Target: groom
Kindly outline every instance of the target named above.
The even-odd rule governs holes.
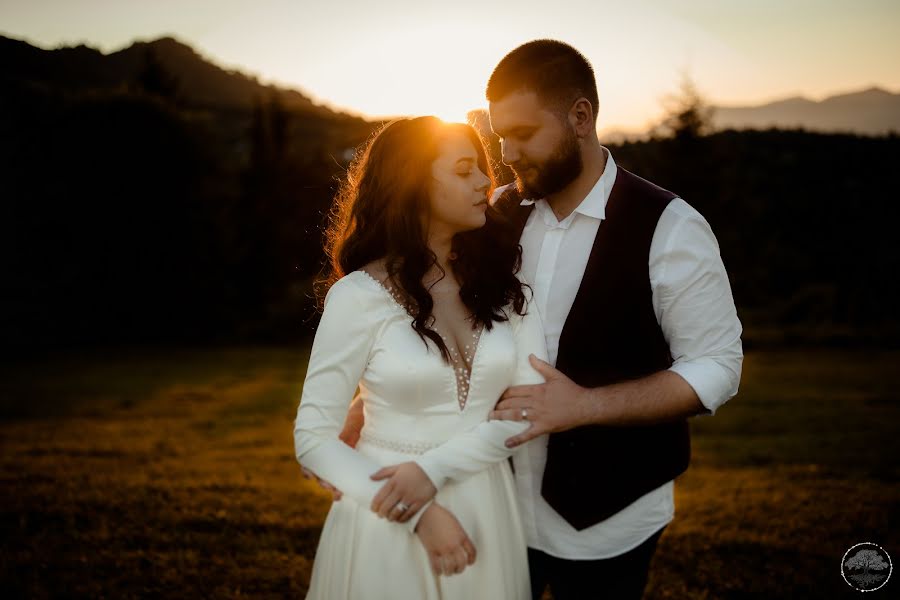
[[[532,427],[507,442],[509,446],[525,444],[513,462],[528,544],[533,597],[538,600],[548,584],[556,600],[594,597],[641,598],[658,539],[674,515],[673,480],[687,468],[690,457],[688,417],[712,413],[737,392],[742,364],[741,326],[715,236],[704,218],[681,198],[619,167],[596,135],[598,96],[592,67],[578,51],[563,42],[537,39],[512,50],[494,69],[486,89],[492,129],[501,138],[502,160],[515,171],[516,183],[499,189],[491,201],[517,225],[523,250],[522,276],[531,284],[544,324],[550,364],[531,358],[533,366],[545,376],[546,384],[508,388],[490,418],[529,420]]]
[[[516,184],[498,189],[492,201],[521,230],[522,274],[532,287],[545,330],[550,364],[531,358],[534,367],[545,376],[545,384],[508,388],[490,418],[529,420],[532,427],[507,442],[511,447],[524,444],[512,459],[527,539],[533,599],[539,599],[549,584],[555,600],[601,597],[613,599],[641,599],[658,539],[674,515],[673,479],[686,470],[690,457],[688,417],[713,413],[738,391],[742,362],[741,328],[715,236],[704,218],[681,198],[617,166],[608,149],[600,145],[596,131],[598,97],[592,67],[578,51],[563,42],[539,39],[514,49],[498,63],[486,87],[492,128],[502,141],[502,158],[516,173]],[[362,423],[361,403],[353,402],[341,439],[354,446]],[[322,481],[339,498],[341,493]]]

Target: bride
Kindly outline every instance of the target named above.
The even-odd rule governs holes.
[[[325,283],[324,309],[314,341],[294,427],[295,455],[302,466],[342,492],[344,499],[332,505],[321,533],[307,599],[530,599],[526,544],[516,501],[506,439],[527,429],[527,415],[516,421],[487,421],[488,415],[507,386],[544,382],[527,360],[530,353],[546,361],[546,347],[537,308],[529,302],[530,290],[517,276],[522,254],[515,235],[487,201],[493,186],[489,162],[478,134],[468,125],[445,123],[434,117],[395,120],[380,131],[357,158],[339,192],[327,245],[332,271]],[[366,422],[355,449],[338,440],[349,405],[358,386]]]

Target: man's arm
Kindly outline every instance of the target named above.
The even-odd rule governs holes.
[[[531,428],[507,441],[510,446],[518,445],[539,435],[591,424],[626,426],[656,423],[699,415],[709,415],[737,392],[743,355],[740,338],[742,329],[736,313],[729,283],[715,238],[707,222],[684,202],[676,199],[679,204],[661,218],[651,248],[649,269],[656,313],[674,361],[670,368],[636,380],[590,389],[579,386],[548,364],[532,358],[532,362],[548,381],[542,385],[510,387],[504,394],[490,418],[521,419],[522,409],[526,409]]]
[[[532,426],[521,434],[506,440],[507,447],[515,447],[542,434],[562,431],[586,425],[631,426],[657,423],[684,418],[709,412],[688,382],[672,371],[660,371],[644,378],[597,388],[581,387],[549,364],[533,356],[531,360],[533,367],[544,376],[547,382],[541,385],[511,387],[506,390],[491,415],[490,419],[529,420]],[[521,416],[524,408],[528,417]]]
[[[355,448],[359,440],[364,421],[363,403],[358,391],[350,405],[339,439],[349,446]]]
[[[584,424],[602,423],[613,426],[625,426],[640,425],[677,420],[710,412],[702,403],[691,385],[677,373],[668,370],[658,372],[640,379],[587,390],[587,395]]]

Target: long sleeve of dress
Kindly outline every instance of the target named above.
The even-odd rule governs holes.
[[[475,473],[512,455],[518,449],[505,447],[505,440],[524,431],[531,425],[526,421],[491,420],[480,423],[471,429],[424,453],[416,461],[439,490],[450,479],[458,480]],[[548,360],[545,338],[540,316],[535,302],[528,302],[526,315],[521,316],[510,310],[511,325],[514,333],[516,358],[515,372],[511,385],[542,384],[545,380],[530,364],[528,355],[533,354],[542,360]]]
[[[326,296],[323,313],[314,340],[294,427],[295,454],[298,462],[340,490],[343,494],[364,506],[369,506],[376,494],[386,482],[370,480],[370,476],[384,466],[354,450],[338,439],[350,403],[367,364],[378,324],[371,317],[372,311],[365,304],[368,296],[360,293],[354,282],[344,278],[334,283]],[[412,532],[418,519],[412,519],[405,524]]]

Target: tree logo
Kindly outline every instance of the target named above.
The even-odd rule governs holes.
[[[869,542],[863,542],[853,546],[844,554],[841,564],[842,576],[849,586],[861,592],[871,592],[883,587],[889,579],[892,572],[892,564],[888,553],[879,545]]]

